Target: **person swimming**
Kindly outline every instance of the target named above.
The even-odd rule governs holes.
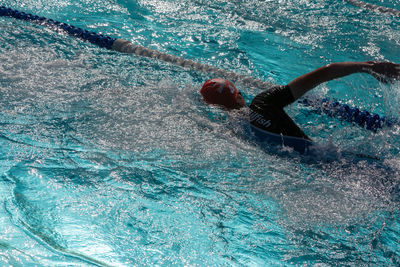
[[[363,62],[350,62],[332,63],[316,69],[293,80],[286,85],[277,85],[256,95],[249,106],[249,120],[252,127],[258,132],[263,131],[269,133],[276,140],[283,140],[279,137],[288,137],[289,142],[285,142],[285,145],[294,146],[301,141],[306,145],[312,141],[287,114],[284,110],[285,107],[294,102],[310,90],[322,83],[356,73],[368,73],[381,82],[387,83],[400,78],[400,64],[396,64],[391,62],[380,62],[367,61]],[[228,80],[220,78],[216,78],[208,80],[204,83],[200,91],[203,98],[206,103],[218,105],[229,110],[235,110],[245,108],[246,106],[244,99],[233,83]],[[304,145],[299,149],[294,149],[304,151]],[[294,145],[290,145],[291,140]]]

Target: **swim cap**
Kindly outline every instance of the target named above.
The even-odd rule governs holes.
[[[234,108],[236,105],[236,100],[239,92],[232,82],[225,79],[219,78],[215,78],[206,81],[203,85],[200,91],[205,101],[211,104],[217,104],[222,105],[228,108]]]

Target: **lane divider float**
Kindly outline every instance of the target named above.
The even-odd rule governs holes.
[[[400,11],[395,9],[385,7],[368,3],[362,2],[364,1],[352,0],[344,0],[347,2],[355,6],[372,11],[376,13],[389,14],[398,17],[400,17]]]

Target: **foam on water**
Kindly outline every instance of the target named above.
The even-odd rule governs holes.
[[[0,79],[0,164],[1,220],[0,259],[4,264],[23,265],[197,265],[347,264],[394,265],[399,262],[398,188],[400,183],[398,150],[400,139],[398,126],[374,133],[314,112],[301,105],[293,105],[287,112],[321,145],[316,148],[317,157],[302,156],[286,148],[264,147],[243,136],[241,120],[201,101],[198,89],[207,76],[153,60],[127,56],[103,50],[67,36],[11,19],[1,18]],[[287,1],[279,6],[276,2],[243,1],[121,1],[104,3],[100,1],[75,1],[73,6],[64,1],[34,3],[15,1],[0,1],[1,3],[80,25],[136,41],[141,44],[240,72],[283,83],[308,70],[332,60],[372,58],[399,61],[398,55],[387,49],[398,46],[398,31],[391,26],[397,21],[371,13],[369,17],[350,23],[361,11],[338,1],[311,2]],[[398,107],[397,84],[380,87],[370,79],[356,76],[317,89],[316,94],[338,97],[360,106],[396,116],[400,114]],[[248,101],[258,92],[256,88],[241,88]],[[381,160],[359,157],[357,153],[378,156]],[[287,65],[294,60],[299,64]]]

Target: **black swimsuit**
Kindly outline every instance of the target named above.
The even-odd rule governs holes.
[[[254,126],[263,130],[276,134],[303,138],[309,140],[310,139],[296,124],[286,113],[283,108],[288,105],[294,102],[295,100],[288,86],[276,86],[257,95],[253,100],[249,107],[251,111],[250,114],[250,123]]]

